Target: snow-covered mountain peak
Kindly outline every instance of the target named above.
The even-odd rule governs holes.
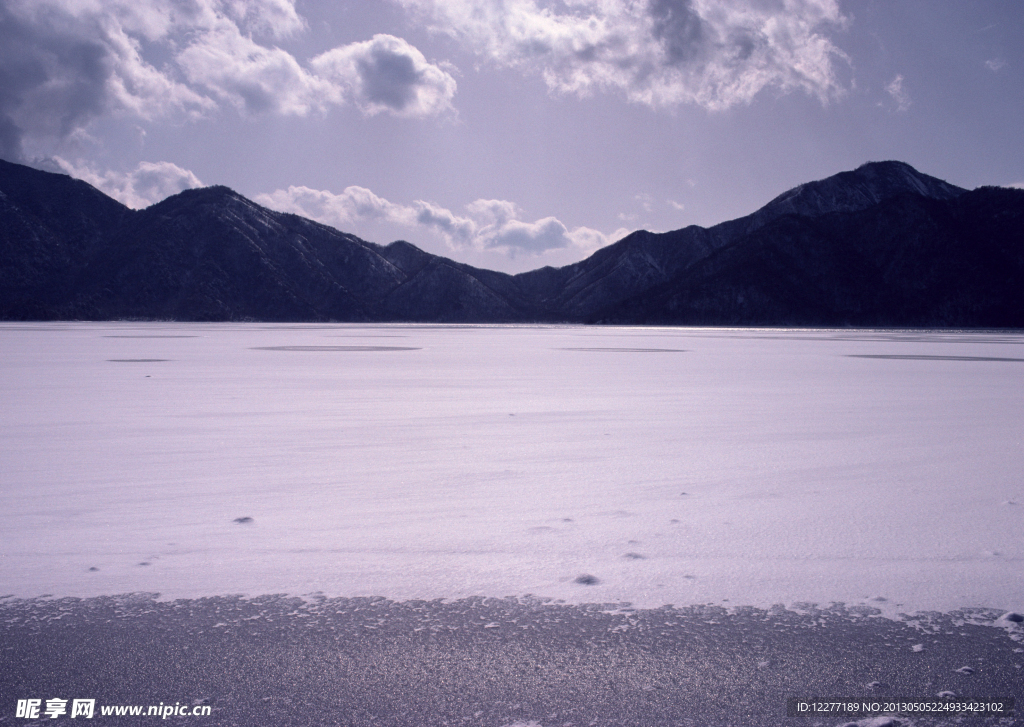
[[[812,216],[832,213],[858,211],[903,193],[913,193],[936,199],[950,199],[967,191],[936,178],[919,172],[908,164],[896,161],[868,162],[854,170],[837,174],[825,179],[802,184],[778,196],[754,214],[755,227],[784,214],[798,214]]]

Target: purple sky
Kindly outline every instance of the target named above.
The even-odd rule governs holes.
[[[960,186],[1024,184],[1024,4],[1017,0],[881,0],[377,0],[0,0],[0,157],[80,176],[133,207],[142,207],[189,186],[223,183],[267,206],[310,216],[374,242],[405,239],[429,251],[481,266],[513,272],[574,262],[635,229],[668,230],[715,223],[751,212],[788,188],[875,160],[898,159]]]

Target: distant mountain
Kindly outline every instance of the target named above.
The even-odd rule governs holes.
[[[38,319],[61,318],[73,315],[69,308],[69,295],[76,287],[78,273],[90,258],[103,248],[106,241],[130,214],[131,210],[103,194],[88,184],[62,175],[50,174],[0,160],[0,319]]]
[[[785,214],[719,248],[666,281],[588,315],[586,322],[703,325],[978,327],[1024,328],[1024,190],[986,187],[943,200],[907,192],[860,210],[817,215]]]
[[[188,190],[141,211],[133,211],[78,180],[0,161],[0,319],[121,319],[316,321],[520,321],[539,317],[531,301],[523,297],[509,275],[474,268],[424,252],[403,241],[382,247],[298,216],[269,211],[223,186]]]
[[[718,226],[722,230],[735,228],[745,233],[751,232],[782,216],[792,214],[810,217],[815,217],[836,212],[857,212],[901,195],[910,193],[937,200],[952,199],[967,191],[938,179],[922,174],[909,165],[900,161],[866,163],[854,171],[840,173],[826,179],[803,184],[780,195],[750,216]]]
[[[810,325],[1024,327],[1024,190],[982,188],[968,192],[898,162],[874,163],[787,191],[751,215],[706,229],[695,226],[659,235],[641,230],[573,265],[512,275],[475,268],[427,253],[404,241],[380,246],[300,217],[268,210],[224,187],[188,190],[141,211],[131,210],[77,179],[0,161],[0,320],[126,319],[317,321],[528,322],[645,323],[703,325]]]

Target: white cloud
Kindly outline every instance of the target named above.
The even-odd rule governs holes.
[[[481,224],[487,226],[502,226],[513,220],[518,219],[522,212],[516,203],[504,200],[493,200],[479,199],[466,206],[468,213]]]
[[[357,106],[368,115],[386,112],[399,116],[420,117],[435,115],[451,109],[451,102],[456,90],[456,80],[439,66],[428,63],[422,53],[404,40],[391,35],[377,34],[370,40],[333,49],[313,59],[310,64],[318,73],[345,88]]]
[[[911,100],[908,93],[903,87],[904,76],[900,75],[896,75],[895,77],[886,88],[886,91],[896,104],[897,111],[904,112],[908,110],[911,105]]]
[[[825,102],[844,93],[835,71],[836,62],[849,60],[822,32],[825,28],[842,26],[846,21],[835,0],[592,0],[395,0],[426,18],[437,32],[449,34],[496,64],[538,72],[552,91],[583,96],[599,90],[619,90],[631,101],[659,107],[688,103],[714,110],[748,102],[764,88],[805,91]]]
[[[342,229],[363,220],[383,221],[409,226],[416,225],[417,210],[392,203],[374,194],[371,190],[356,186],[347,187],[340,195],[324,190],[317,190],[303,186],[291,186],[286,190],[278,190],[256,196],[254,201],[272,209],[299,215]]]
[[[143,119],[192,119],[207,116],[226,105],[249,115],[264,114],[305,115],[352,102],[368,114],[383,112],[409,117],[426,117],[449,110],[457,86],[451,75],[399,37],[377,35],[370,41],[333,49],[305,65],[284,49],[261,42],[262,37],[278,39],[299,33],[307,26],[292,0],[2,0],[0,12],[0,157],[24,161],[27,143],[37,157],[50,155],[62,142],[85,133],[93,120],[108,115],[128,115]]]
[[[102,3],[67,0],[6,0],[0,6],[0,77],[4,78],[0,101],[0,155],[21,160],[25,139],[65,139],[82,130],[92,119],[105,114],[127,113],[146,119],[176,114],[194,116],[211,110],[214,102],[142,58],[141,39],[160,34],[168,23],[154,0],[148,14],[145,0],[134,4],[119,0]]]
[[[1008,64],[1005,60],[996,58],[997,59],[991,59],[986,61],[985,64],[986,67],[993,72],[998,72]]]
[[[439,235],[453,250],[497,251],[513,257],[520,255],[538,255],[551,250],[570,248],[586,251],[592,251],[609,244],[625,234],[626,230],[618,230],[610,236],[587,227],[568,228],[556,218],[549,217],[530,222],[522,220],[523,211],[511,201],[481,199],[466,205],[466,214],[460,215],[431,202],[416,200],[410,205],[394,203],[378,196],[366,188],[352,186],[337,194],[327,191],[295,186],[258,196],[254,200],[272,209],[301,215],[342,229],[356,225],[363,221],[381,221]]]
[[[314,110],[322,110],[330,103],[341,103],[342,97],[339,88],[304,70],[295,58],[280,48],[265,48],[244,35],[236,24],[226,19],[221,19],[178,54],[176,60],[190,82],[205,87],[217,97],[226,100],[247,113],[256,114],[270,112],[303,116]]]
[[[429,202],[417,201],[413,203],[416,211],[416,223],[439,233],[453,249],[460,249],[473,246],[478,234],[478,224],[473,219],[456,215],[449,210]]]
[[[276,38],[287,37],[305,29],[306,22],[298,13],[294,5],[294,0],[224,0],[224,6],[229,15],[239,22],[249,31],[266,34]]]
[[[665,202],[674,209],[678,211],[685,211],[685,205],[674,200],[669,199]]]
[[[141,162],[133,171],[125,173],[113,171],[100,172],[83,162],[75,164],[60,157],[54,157],[52,161],[67,174],[87,182],[133,209],[144,208],[186,189],[201,187],[202,183],[192,172],[169,162]]]

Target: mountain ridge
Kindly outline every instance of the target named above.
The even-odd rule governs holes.
[[[690,271],[593,316],[588,322],[656,324],[670,319],[675,324],[701,325],[712,319],[716,324],[953,327],[995,327],[1018,328],[1024,318],[1024,195],[998,188],[980,188],[944,201],[911,194],[898,195],[865,210],[814,217],[795,215],[782,216],[734,244],[722,248],[702,260]],[[806,271],[804,275],[791,275],[799,265]]]
[[[989,188],[967,191],[895,161],[875,162],[785,191],[751,214],[706,228],[693,226],[665,233],[638,231],[576,263],[559,268],[546,267],[514,275],[472,267],[422,250],[403,240],[380,246],[306,218],[267,209],[224,186],[186,190],[142,210],[131,210],[82,181],[0,160],[0,320],[151,318],[189,320],[347,321],[730,324],[944,325],[1024,327],[1024,306],[1014,287],[1023,288],[1024,191]]]

